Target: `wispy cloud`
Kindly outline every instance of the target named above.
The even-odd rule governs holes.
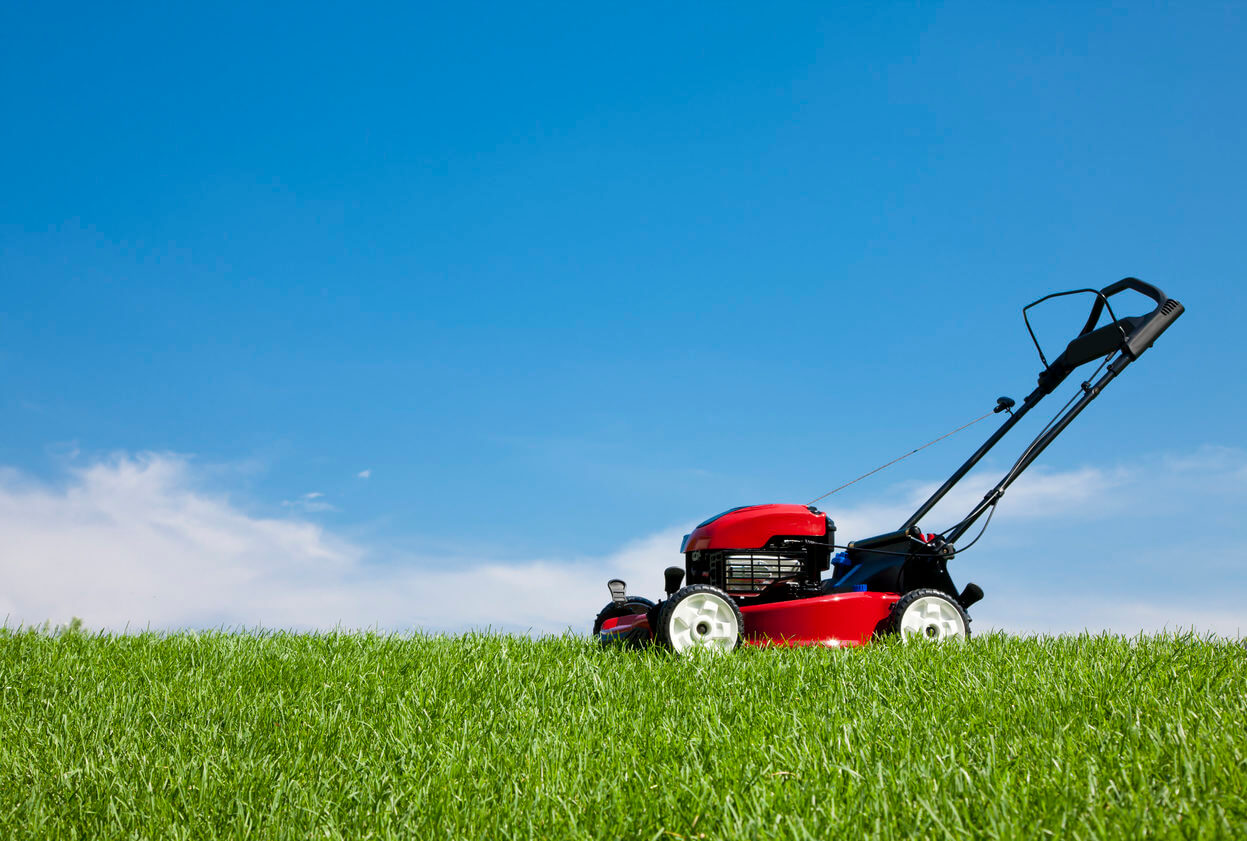
[[[0,615],[11,625],[82,617],[91,628],[255,626],[303,628],[354,627],[456,629],[488,627],[515,631],[558,632],[570,627],[582,631],[607,598],[605,579],[625,577],[634,592],[657,594],[663,567],[680,561],[677,551],[686,524],[663,529],[594,558],[537,558],[509,564],[486,558],[457,558],[453,564],[427,564],[416,558],[384,557],[299,516],[325,500],[322,492],[308,492],[288,506],[291,517],[255,517],[221,494],[203,489],[204,472],[176,454],[120,455],[67,472],[59,484],[40,482],[12,469],[0,472]],[[1056,632],[1090,628],[1128,632],[1190,626],[1233,635],[1247,629],[1240,605],[1247,593],[1243,578],[1220,572],[1216,591],[1175,585],[1169,547],[1135,527],[1118,530],[1121,513],[1142,501],[1143,517],[1182,501],[1198,510],[1200,487],[1214,486],[1219,504],[1240,508],[1247,499],[1246,454],[1237,450],[1206,457],[1156,458],[1123,468],[1038,472],[1012,489],[982,545],[956,561],[958,581],[973,578],[986,586],[989,598],[975,610],[977,628]],[[891,530],[934,486],[911,484],[892,489],[891,503],[830,506],[845,540]],[[1207,564],[1246,566],[1237,542],[1224,535],[1219,557],[1184,557],[1179,578],[1198,582]],[[969,490],[951,502],[954,509],[968,507],[979,494]],[[1107,498],[1134,502],[1101,506]]]
[[[367,479],[371,477],[372,471],[370,468],[359,471],[356,475],[359,479]]]
[[[336,510],[335,506],[325,501],[323,492],[308,492],[293,500],[284,500],[281,505],[295,510],[310,513]]]

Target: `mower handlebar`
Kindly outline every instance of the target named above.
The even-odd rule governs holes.
[[[1082,330],[1050,365],[1045,359],[1045,369],[1040,375],[1036,398],[1049,393],[1075,369],[1084,364],[1117,352],[1130,361],[1137,359],[1185,310],[1178,301],[1169,298],[1157,287],[1132,277],[1127,277],[1100,290],[1077,290],[1047,296],[1031,306],[1054,297],[1085,292],[1092,292],[1096,297],[1088,319]],[[1108,298],[1128,289],[1143,294],[1156,302],[1157,306],[1146,315],[1117,318]],[[1112,320],[1103,326],[1096,326],[1106,308]]]
[[[1157,287],[1132,277],[1128,277],[1100,289],[1080,289],[1050,294],[1023,307],[1024,320],[1044,366],[1038,377],[1038,385],[1022,402],[1017,411],[1011,411],[1014,401],[1001,398],[997,410],[1010,409],[1009,416],[964,464],[959,467],[905,523],[901,530],[913,528],[999,441],[1017,423],[1076,368],[1088,362],[1118,354],[1097,381],[1083,382],[1081,396],[1067,404],[1028,447],[1009,472],[961,522],[941,534],[949,545],[961,537],[981,515],[994,507],[1005,490],[1107,385],[1146,350],[1185,311],[1181,303],[1168,297]],[[1030,309],[1053,298],[1089,293],[1096,297],[1089,319],[1083,329],[1066,347],[1058,358],[1048,363],[1026,315]],[[1155,302],[1157,307],[1145,315],[1118,318],[1109,302],[1110,298],[1127,289],[1143,294]],[[1096,326],[1105,308],[1112,319],[1104,326]]]
[[[1094,330],[1108,299],[1122,291],[1129,289],[1145,295],[1155,301],[1157,305],[1157,311],[1168,300],[1166,295],[1157,287],[1133,277],[1126,277],[1098,291],[1090,314],[1086,324],[1079,335],[1085,335]]]
[[[1094,330],[1102,309],[1106,306],[1108,298],[1122,291],[1129,289],[1145,295],[1156,302],[1156,307],[1147,315],[1117,319],[1112,323],[1122,332],[1122,343],[1118,349],[1131,360],[1136,359],[1185,311],[1183,305],[1167,296],[1157,287],[1133,277],[1127,277],[1099,291],[1088,322],[1081,335],[1085,335]]]

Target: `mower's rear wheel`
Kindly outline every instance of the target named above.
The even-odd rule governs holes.
[[[612,601],[599,612],[594,621],[592,634],[595,638],[601,631],[603,625],[607,620],[619,618],[626,616],[646,613],[654,607],[654,602],[646,598],[638,596],[628,596],[622,606]]]
[[[970,635],[968,614],[953,598],[941,591],[933,589],[917,589],[905,594],[893,607],[890,614],[889,630],[901,636],[905,640],[923,640],[933,642],[967,639]]]
[[[690,585],[681,589],[664,602],[658,622],[658,639],[680,654],[695,650],[705,650],[718,653],[731,651],[740,645],[743,628],[743,617],[734,600],[724,591],[709,585]]]

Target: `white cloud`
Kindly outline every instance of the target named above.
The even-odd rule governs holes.
[[[298,517],[258,517],[199,485],[208,472],[173,454],[116,457],[71,471],[55,487],[11,470],[0,470],[0,613],[10,625],[64,622],[78,615],[92,628],[249,626],[305,628],[366,627],[450,630],[487,626],[508,631],[559,632],[569,627],[583,631],[607,598],[604,580],[617,576],[628,580],[631,591],[656,596],[663,568],[677,562],[682,527],[667,528],[597,558],[539,558],[516,564],[460,557],[451,564],[377,557],[366,547]],[[1212,562],[1239,570],[1245,559],[1233,534],[1209,534],[1220,554],[1184,558],[1180,579],[1196,583],[1182,591],[1165,572],[1172,549],[1122,516],[1149,517],[1181,502],[1199,514],[1199,488],[1214,486],[1220,505],[1240,509],[1247,496],[1243,470],[1247,455],[1237,450],[1208,457],[1156,458],[1126,468],[1034,472],[1010,490],[983,544],[955,561],[957,581],[978,580],[989,596],[975,611],[977,629],[1050,632],[1108,629],[1127,633],[1189,626],[1234,635],[1247,628],[1239,603],[1247,596],[1244,580],[1221,571],[1216,589],[1208,593],[1197,586]],[[844,541],[894,529],[935,485],[908,484],[890,490],[888,504],[829,505]],[[981,496],[981,489],[961,492],[946,506],[952,513],[936,524],[942,527]],[[288,505],[292,514],[326,502],[315,490]]]
[[[79,615],[89,628],[248,626],[309,628],[358,627],[454,629],[490,626],[518,631],[559,632],[568,627],[584,628],[608,597],[604,581],[619,572],[636,580],[676,558],[677,531],[649,537],[598,561],[535,560],[515,565],[473,560],[428,570],[424,564],[375,563],[360,546],[306,521],[250,516],[226,498],[197,489],[195,471],[186,459],[166,453],[117,457],[69,472],[65,485],[53,488],[8,469],[0,474],[0,617],[10,624],[60,623]],[[316,504],[323,495],[312,491],[294,502]]]
[[[363,479],[367,479],[371,477],[372,472],[370,468],[362,470],[356,474],[357,478]]]
[[[313,513],[337,510],[336,507],[324,500],[324,494],[320,492],[308,492],[293,500],[283,500],[282,505],[302,512]]]

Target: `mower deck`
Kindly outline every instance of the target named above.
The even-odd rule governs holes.
[[[831,648],[860,646],[868,642],[874,635],[882,630],[893,606],[900,598],[899,593],[851,592],[780,602],[742,606],[740,610],[744,618],[743,644],[758,646],[819,646]],[[642,643],[653,641],[653,634],[646,613],[606,620],[600,633],[603,641]]]

